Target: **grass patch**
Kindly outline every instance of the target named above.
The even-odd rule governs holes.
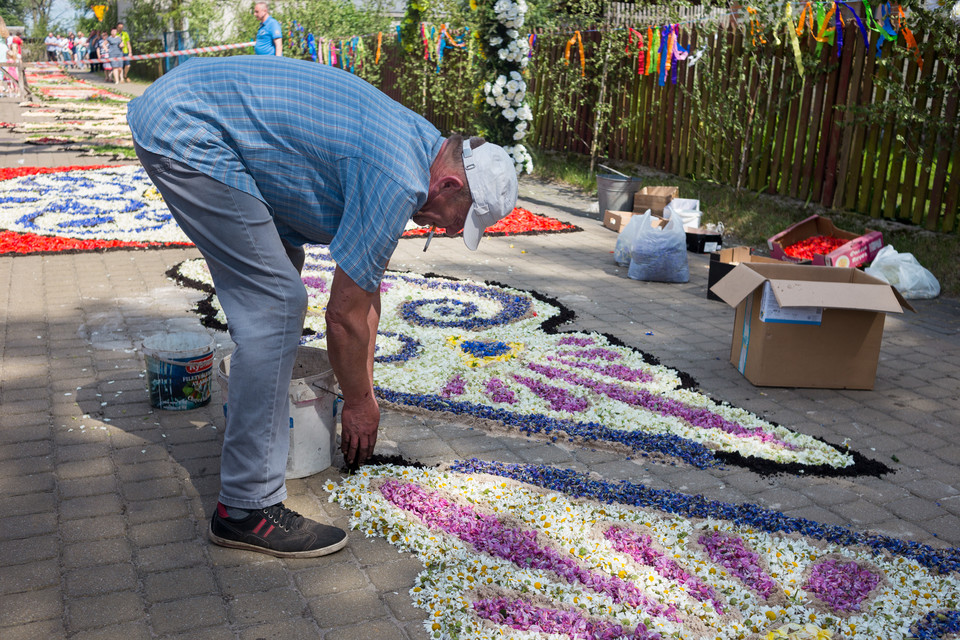
[[[662,185],[679,187],[681,197],[699,199],[703,213],[702,224],[722,222],[725,228],[724,237],[726,246],[746,245],[754,248],[756,254],[769,255],[766,239],[789,226],[814,214],[828,216],[840,228],[854,232],[862,232],[867,228],[883,231],[885,244],[891,245],[899,252],[913,254],[921,264],[933,273],[941,284],[941,295],[955,298],[960,296],[960,234],[928,231],[914,226],[809,204],[799,200],[746,191],[738,193],[731,187],[714,182],[692,180],[631,166],[609,165],[623,173],[641,178],[645,186]],[[589,172],[589,158],[574,154],[534,153],[534,175],[541,178],[561,181],[593,195],[597,193],[595,176]]]
[[[91,145],[93,146],[87,147],[88,151],[99,156],[118,156],[129,159],[135,159],[137,158],[135,150],[131,147],[120,146],[116,145]]]

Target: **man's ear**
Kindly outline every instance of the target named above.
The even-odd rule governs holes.
[[[450,192],[456,192],[464,187],[464,181],[457,175],[450,174],[441,178],[440,180],[439,189],[441,193]]]

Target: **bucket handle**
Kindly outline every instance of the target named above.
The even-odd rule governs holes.
[[[621,172],[611,168],[605,165],[599,164],[598,166],[601,168],[621,176],[629,178],[630,176]]]

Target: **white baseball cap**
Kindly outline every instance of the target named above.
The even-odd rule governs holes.
[[[513,160],[502,147],[487,141],[476,148],[471,148],[469,139],[464,139],[463,144],[463,163],[473,202],[467,215],[463,230],[463,239],[468,249],[475,251],[487,227],[491,226],[513,211],[518,197],[518,180]]]

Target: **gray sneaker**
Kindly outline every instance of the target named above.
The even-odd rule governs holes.
[[[218,503],[210,524],[209,537],[212,542],[221,546],[259,552],[282,558],[309,558],[323,556],[337,551],[347,545],[347,534],[342,529],[308,520],[296,512],[285,507],[282,503],[253,511],[245,518],[234,520],[229,518],[225,506]]]

